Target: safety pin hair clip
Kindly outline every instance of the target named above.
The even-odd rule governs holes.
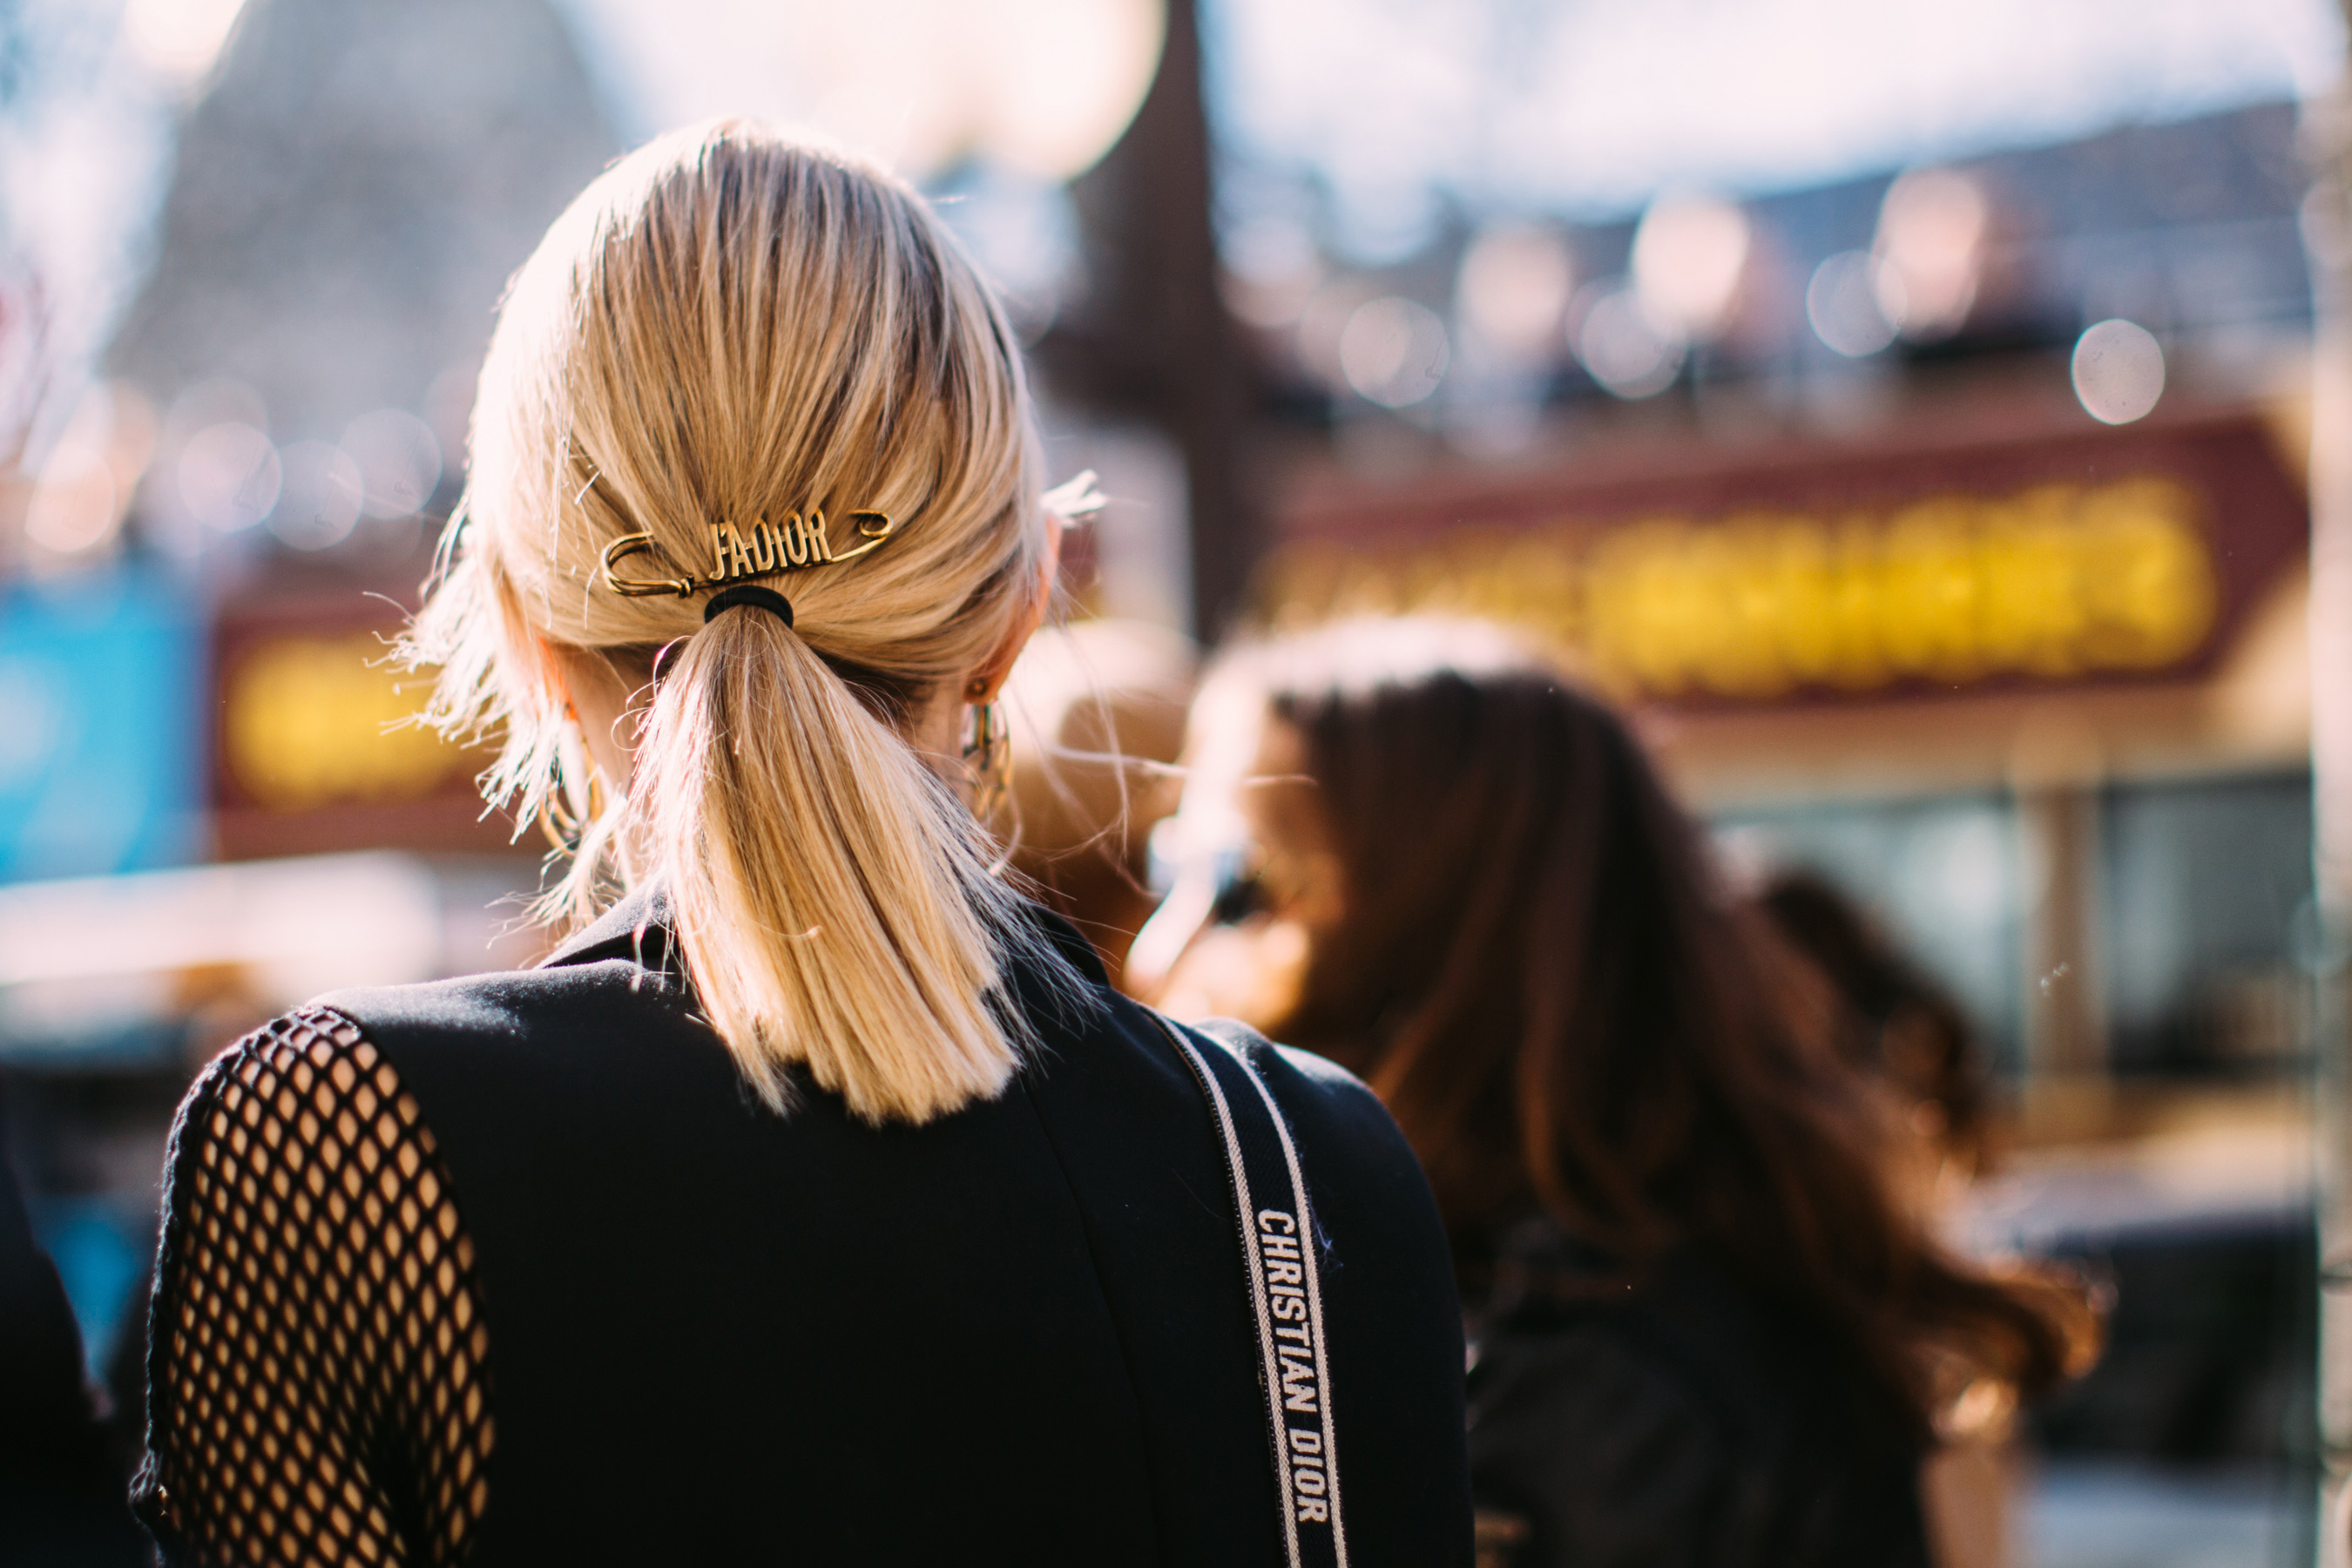
[[[621,596],[688,595],[814,566],[844,563],[867,554],[893,536],[897,523],[887,513],[860,510],[845,514],[863,543],[837,552],[831,543],[824,512],[814,510],[804,517],[797,511],[777,525],[761,517],[748,528],[730,522],[709,523],[710,559],[709,574],[700,578],[690,574],[672,578],[635,578],[620,576],[616,565],[633,556],[658,554],[650,532],[629,533],[614,540],[602,553],[603,581],[607,589]]]

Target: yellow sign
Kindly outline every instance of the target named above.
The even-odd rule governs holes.
[[[2050,483],[2004,497],[1937,496],[1886,510],[1822,515],[1756,510],[1702,522],[1660,516],[1600,531],[1561,525],[1524,533],[1456,533],[1436,546],[1383,553],[1304,543],[1277,552],[1261,581],[1261,607],[1277,626],[1360,613],[1446,612],[1483,616],[1523,625],[1566,648],[1601,684],[1629,695],[1770,699],[1806,687],[1863,691],[1914,678],[1958,685],[2003,674],[2060,679],[2097,672],[2159,670],[2195,653],[2213,626],[2217,590],[2195,495],[2172,479],[2143,477],[2096,486]]]
[[[387,649],[373,634],[281,637],[257,643],[235,660],[225,685],[224,759],[236,782],[256,803],[270,810],[291,812],[345,803],[386,804],[421,799],[436,794],[451,774],[471,766],[473,758],[425,728],[404,723],[422,707],[421,678],[404,678],[384,662]]]

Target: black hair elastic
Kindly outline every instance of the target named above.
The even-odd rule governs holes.
[[[722,611],[740,606],[758,607],[777,615],[788,628],[794,625],[794,615],[788,598],[772,589],[753,584],[728,587],[714,595],[706,605],[703,618],[706,626]],[[656,654],[651,669],[652,684],[659,686],[675,657],[689,639],[681,637],[663,646]]]
[[[794,625],[793,610],[788,599],[776,590],[755,584],[740,584],[725,588],[715,594],[706,604],[703,619],[707,625],[721,612],[737,606],[753,606],[766,610],[779,616],[788,628]]]

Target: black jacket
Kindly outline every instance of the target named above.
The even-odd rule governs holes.
[[[657,906],[626,903],[538,970],[329,997],[389,1057],[437,1139],[479,1259],[496,1426],[489,1504],[474,1563],[1160,1563],[1238,1568],[1280,1562],[1280,1532],[1244,1268],[1218,1138],[1196,1083],[1148,1015],[1111,991],[1076,933],[1040,913],[1093,994],[1082,1017],[1021,975],[1021,996],[1046,1046],[1003,1096],[920,1128],[867,1126],[806,1084],[788,1117],[761,1108],[674,974]],[[1424,1182],[1401,1134],[1361,1084],[1318,1058],[1269,1052],[1269,1085],[1292,1123],[1324,1236],[1331,1401],[1339,1427],[1352,1561],[1362,1567],[1470,1562],[1459,1321],[1444,1240]]]
[[[1902,1415],[1861,1378],[1854,1355],[1818,1328],[1762,1300],[1706,1259],[1685,1249],[1628,1281],[1539,1218],[1516,1228],[1505,1247],[1496,1298],[1479,1306],[1470,1380],[1471,1458],[1482,1532],[1504,1545],[1493,1559],[1512,1568],[1927,1568],[1929,1556],[1917,1485],[1921,1451]]]

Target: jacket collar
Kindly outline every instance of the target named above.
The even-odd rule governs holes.
[[[540,966],[545,968],[582,965],[615,959],[626,960],[650,969],[676,972],[669,904],[665,888],[657,881],[636,888],[593,923],[562,943]],[[1069,921],[1041,904],[1024,899],[1021,911],[1041,930],[1066,962],[1094,987],[1108,987],[1108,974],[1093,947]]]
[[[539,967],[547,968],[583,965],[613,959],[625,959],[647,968],[668,969],[672,953],[668,901],[664,889],[656,882],[636,888],[594,921],[559,946]]]

